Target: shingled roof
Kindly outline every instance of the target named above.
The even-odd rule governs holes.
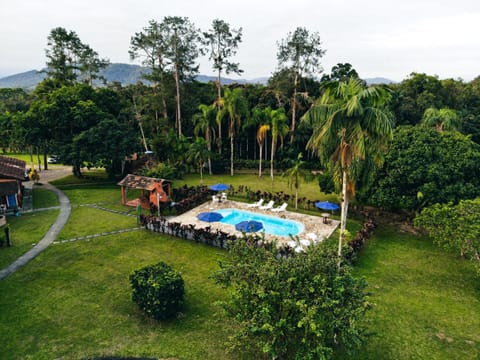
[[[24,180],[25,171],[26,167],[26,161],[20,160],[13,158],[0,155],[0,178],[6,178],[13,179]]]
[[[161,184],[169,181],[161,179],[141,176],[129,174],[117,184],[128,188],[139,189],[149,190],[150,191],[154,189],[156,183]]]

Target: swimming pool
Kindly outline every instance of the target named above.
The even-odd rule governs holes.
[[[264,229],[265,233],[278,236],[282,236],[297,235],[304,231],[304,225],[301,223],[293,220],[283,219],[276,217],[237,209],[230,208],[228,209],[220,209],[214,211],[221,214],[224,218],[219,221],[226,224],[235,225],[243,221],[247,221],[252,220],[262,222]]]

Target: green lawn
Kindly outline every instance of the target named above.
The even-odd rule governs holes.
[[[60,205],[57,197],[56,194],[49,190],[41,188],[37,186],[36,185],[33,189],[33,209],[46,208],[56,206]]]
[[[225,252],[209,247],[142,231],[97,239],[87,242],[53,245],[25,268],[0,282],[0,359],[78,359],[106,355],[191,359],[229,359],[223,345],[232,329],[230,323],[217,313],[215,302],[226,295],[225,291],[215,284],[209,277],[217,267],[217,261],[223,258]],[[186,304],[184,315],[178,320],[165,323],[158,323],[145,317],[132,301],[128,276],[133,270],[160,261],[165,261],[181,272],[186,284]]]
[[[460,259],[457,254],[449,253],[433,245],[430,240],[400,233],[394,228],[378,230],[360,256],[356,271],[368,280],[374,306],[368,317],[370,330],[375,333],[369,341],[367,346],[351,359],[363,360],[402,359],[479,359],[480,351],[480,282],[471,263]]]
[[[38,243],[43,237],[50,227],[55,221],[59,212],[58,210],[49,210],[23,214],[19,217],[11,216],[7,216],[7,221],[10,228],[10,236],[13,246],[0,248],[0,269],[7,266],[31,248],[33,244]],[[0,229],[1,232],[3,237],[3,229]]]
[[[217,261],[227,256],[222,250],[141,230],[135,232],[52,246],[21,270],[0,282],[0,359],[81,359],[97,356],[126,356],[190,359],[220,359],[239,358],[239,354],[228,354],[223,344],[231,333],[231,322],[218,313],[215,301],[226,297],[226,291],[215,285],[210,276],[217,268]],[[360,255],[355,271],[368,280],[373,308],[368,315],[366,324],[373,335],[356,356],[341,359],[377,360],[388,359],[477,359],[480,353],[480,282],[471,263],[434,246],[429,240],[401,233],[396,228],[384,227],[378,229]],[[131,300],[128,276],[134,269],[163,260],[181,271],[186,282],[187,306],[181,319],[165,323],[158,323],[144,317]],[[135,226],[135,219],[78,205],[99,202],[121,210],[119,188],[115,185],[73,185],[62,184],[74,206],[70,220],[58,238],[62,239]],[[17,239],[40,239],[55,219],[56,210],[24,215],[11,221],[12,232]],[[237,185],[261,186],[256,176],[239,175],[234,178],[224,176],[205,179],[206,184],[221,182]],[[319,198],[318,184],[302,184],[304,197]],[[4,248],[0,250],[0,262],[7,263],[5,251],[12,251]],[[198,184],[198,176],[190,176],[185,180],[190,184]],[[360,225],[350,221],[349,228],[353,235]],[[285,192],[286,183],[276,179],[275,183]],[[26,249],[32,245],[25,241]]]
[[[204,175],[203,184],[208,186],[217,183],[223,183],[235,186],[236,189],[240,185],[248,186],[251,190],[255,191],[259,190],[273,192],[277,192],[282,191],[286,193],[294,195],[295,193],[295,189],[288,186],[288,178],[277,174],[274,178],[273,185],[271,179],[268,174],[260,177],[254,174],[239,174],[232,177],[229,175]],[[318,182],[315,180],[311,182],[301,182],[299,189],[299,197],[305,197],[311,200],[326,200],[336,202],[338,202],[338,197],[334,194],[325,194],[320,191]],[[186,184],[191,185],[201,185],[199,174],[191,174],[180,180],[174,182],[174,186]]]

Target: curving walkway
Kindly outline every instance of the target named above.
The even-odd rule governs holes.
[[[60,212],[55,222],[44,236],[40,242],[6,268],[0,271],[0,280],[13,273],[25,265],[53,243],[57,236],[68,220],[71,210],[71,205],[67,196],[60,190],[48,183],[45,183],[43,187],[44,188],[51,190],[56,193],[60,203]]]

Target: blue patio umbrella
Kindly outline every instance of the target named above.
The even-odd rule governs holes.
[[[325,210],[337,210],[341,207],[338,204],[332,203],[328,201],[323,201],[325,202],[316,202],[315,205],[317,208]]]
[[[215,184],[209,187],[210,190],[217,191],[223,191],[229,189],[229,185],[223,184],[219,183],[221,184]]]
[[[236,230],[244,232],[256,232],[262,229],[263,227],[263,223],[258,221],[251,220],[249,221],[243,221],[235,225]]]
[[[204,212],[199,214],[198,213],[197,217],[199,220],[207,222],[215,222],[220,220],[224,218],[223,217],[220,213],[214,212]]]

